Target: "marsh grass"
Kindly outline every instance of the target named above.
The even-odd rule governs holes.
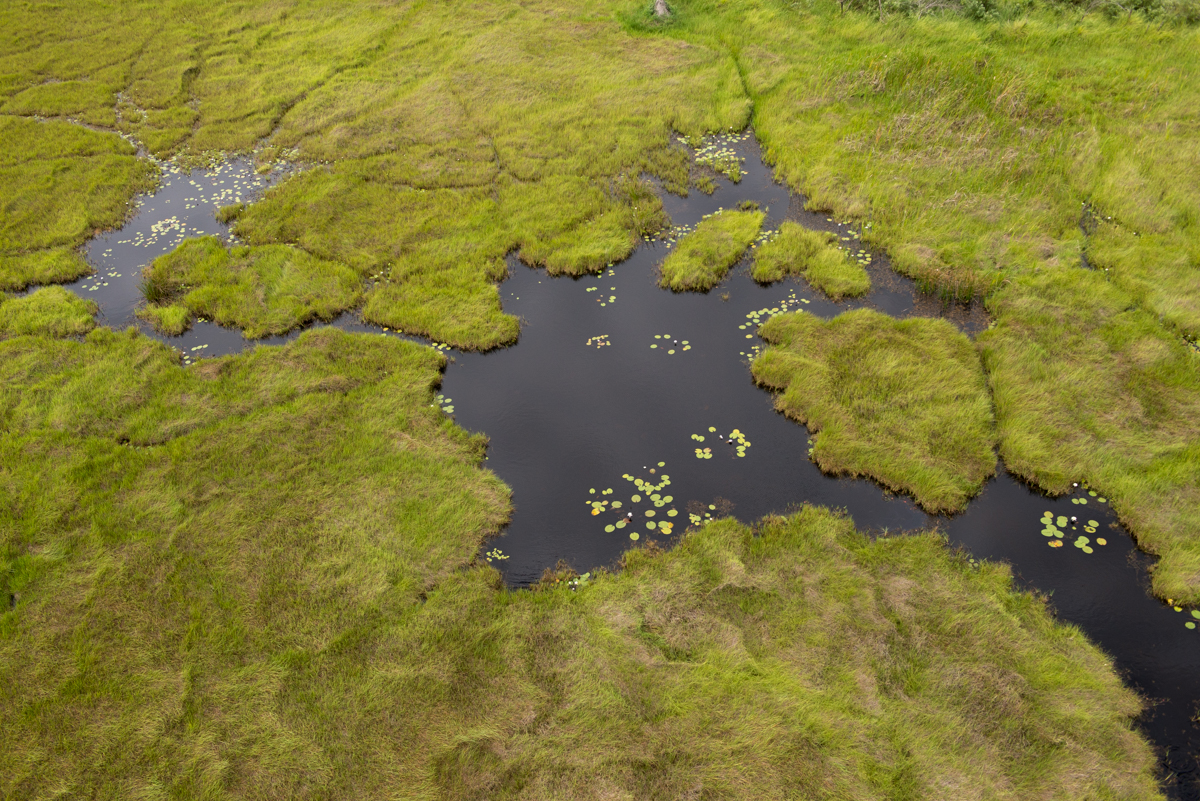
[[[509,512],[507,489],[480,465],[484,445],[429,406],[444,356],[409,343],[324,329],[303,334],[296,342],[181,368],[173,351],[136,333],[98,329],[82,341],[20,336],[0,342],[0,411],[7,424],[0,446],[0,593],[13,601],[0,612],[0,709],[10,738],[0,760],[6,794],[148,792],[386,798],[560,797],[674,798],[701,784],[734,798],[802,791],[868,799],[902,786],[921,798],[950,783],[1013,799],[1035,796],[1156,798],[1153,754],[1130,724],[1142,706],[1102,654],[1076,628],[1055,622],[1039,599],[1015,590],[1007,567],[970,564],[932,534],[869,541],[844,517],[814,507],[749,528],[725,519],[688,533],[670,553],[647,548],[626,554],[621,575],[597,574],[579,591],[563,583],[514,594],[476,559]]]
[[[675,248],[663,261],[659,268],[659,285],[674,291],[707,291],[721,282],[730,269],[741,257],[759,233],[765,214],[757,209],[723,210],[708,216],[696,225],[695,230],[680,239]]]
[[[0,293],[0,338],[20,336],[41,335],[52,337],[79,336],[90,332],[95,326],[94,318],[99,309],[95,303],[82,299],[59,287],[47,287],[20,297],[13,297]]]
[[[816,288],[835,300],[848,296],[861,296],[870,290],[870,280],[864,268],[838,247],[838,238],[834,233],[808,230],[791,221],[785,221],[771,238],[757,249],[751,276],[760,283],[772,283],[790,275],[802,275]]]
[[[154,183],[154,167],[136,158],[134,147],[114,134],[98,132],[60,121],[12,118],[0,115],[0,186],[5,187],[0,202],[0,290],[20,290],[32,284],[70,281],[92,271],[75,249],[99,229],[113,227],[125,218],[128,200]]]
[[[236,246],[227,249],[215,236],[186,241],[174,251],[155,260],[143,273],[143,295],[151,305],[140,315],[164,333],[177,334],[186,329],[192,316],[208,317],[219,324],[241,328],[249,339],[285,333],[314,319],[328,320],[359,303],[362,281],[354,270],[338,263],[319,259],[293,246],[271,245],[258,247]]]
[[[1192,603],[1200,601],[1200,444],[1195,432],[1200,413],[1200,366],[1181,338],[1172,335],[1101,272],[1076,270],[1032,276],[1004,289],[989,302],[997,323],[978,337],[992,389],[1000,438],[1000,451],[1009,469],[1057,493],[1067,492],[1075,481],[1085,481],[1109,497],[1115,510],[1137,535],[1139,544],[1163,558],[1151,569],[1154,593]]]
[[[911,494],[922,507],[931,512],[959,512],[995,471],[996,428],[985,376],[973,344],[948,321],[924,318],[897,320],[872,310],[855,310],[825,322],[805,312],[775,316],[759,329],[759,335],[771,345],[752,363],[752,373],[758,384],[778,391],[775,408],[807,426],[813,435],[812,457],[825,472],[870,476],[893,490]]]

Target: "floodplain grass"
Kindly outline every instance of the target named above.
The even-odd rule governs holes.
[[[74,249],[100,230],[117,226],[126,216],[128,202],[136,192],[152,187],[157,173],[152,165],[136,157],[135,148],[113,133],[98,132],[58,120],[31,120],[0,115],[0,185],[5,189],[0,201],[0,290],[20,290],[34,284],[69,281],[93,271]]]
[[[981,360],[970,340],[946,320],[920,318],[897,320],[870,309],[848,311],[827,322],[803,312],[776,316],[759,328],[759,336],[772,345],[752,362],[752,375],[758,384],[777,391],[776,409],[806,425],[813,434],[812,457],[825,472],[869,476],[893,490],[910,494],[925,510],[936,513],[961,511],[995,471],[996,426]]]
[[[674,291],[706,291],[719,284],[725,277],[729,270],[743,255],[759,233],[766,213],[756,209],[723,210],[708,216],[696,225],[695,230],[680,239],[674,249],[662,262],[659,268],[659,285]]]
[[[1073,482],[1086,481],[1107,497],[1122,520],[1137,534],[1139,545],[1162,558],[1151,570],[1154,593],[1189,603],[1200,602],[1200,437],[1196,436],[1200,410],[1200,362],[1180,338],[1161,326],[1151,312],[1138,306],[1116,281],[1099,271],[1071,270],[1030,275],[1001,290],[988,301],[996,323],[978,338],[991,385],[1000,437],[1000,452],[1010,470],[1056,493],[1068,492]]]
[[[347,266],[312,256],[299,248],[281,245],[227,247],[215,236],[186,241],[176,250],[158,258],[143,270],[143,293],[152,304],[138,314],[162,332],[177,335],[189,326],[191,317],[207,317],[222,325],[239,327],[249,339],[283,334],[315,319],[327,320],[357,305],[362,295],[362,278]],[[180,309],[186,310],[190,317],[181,318]]]
[[[870,290],[870,279],[864,268],[838,247],[838,238],[834,233],[809,230],[792,221],[785,221],[771,238],[757,249],[751,276],[760,283],[771,283],[781,280],[788,275],[802,275],[816,288],[835,300],[864,295]]]
[[[724,519],[687,533],[673,552],[639,548],[625,555],[622,572],[512,593],[476,555],[509,514],[508,490],[481,466],[484,441],[459,429],[430,404],[444,356],[410,343],[325,329],[305,333],[295,342],[180,368],[172,350],[133,331],[98,329],[81,341],[24,336],[0,341],[0,501],[0,591],[13,602],[0,611],[0,713],[10,726],[0,765],[5,796],[30,799],[46,792],[239,796],[394,797],[398,788],[417,798],[674,798],[701,787],[728,798],[763,798],[797,792],[864,800],[904,792],[926,798],[949,785],[1013,800],[1034,796],[1157,799],[1153,753],[1131,724],[1142,702],[1119,682],[1110,660],[1074,627],[1055,622],[1040,599],[1015,589],[1007,566],[969,563],[933,534],[868,540],[845,515],[811,507],[749,527]]]
[[[78,336],[86,334],[95,327],[95,316],[98,312],[98,307],[94,302],[82,299],[60,287],[46,287],[20,297],[15,297],[0,293],[0,338],[37,335],[53,337]]]

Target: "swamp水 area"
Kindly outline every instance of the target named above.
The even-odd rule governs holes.
[[[1174,798],[1197,798],[1193,717],[1200,701],[1200,637],[1190,614],[1156,600],[1147,592],[1148,557],[1138,551],[1101,496],[1085,488],[1056,499],[1030,489],[1002,468],[962,514],[947,517],[925,514],[910,498],[888,492],[870,480],[824,475],[808,456],[807,430],[774,410],[771,394],[755,385],[748,366],[763,344],[753,333],[771,315],[794,311],[830,318],[852,308],[871,307],[895,317],[942,316],[972,337],[990,323],[982,305],[943,302],[892,271],[886,255],[860,245],[860,229],[805,209],[803,200],[775,181],[751,134],[721,139],[744,159],[740,182],[716,176],[716,192],[660,196],[675,228],[638,246],[632,256],[597,275],[555,278],[510,256],[508,277],[501,286],[504,309],[522,320],[519,344],[485,353],[454,352],[435,402],[459,424],[490,439],[486,465],[512,488],[515,513],[503,536],[486,543],[486,557],[516,589],[536,583],[546,569],[565,563],[580,573],[615,568],[631,544],[654,542],[668,549],[687,528],[730,513],[746,522],[808,504],[846,509],[859,527],[878,537],[935,526],[974,560],[1008,561],[1024,586],[1047,595],[1058,616],[1076,624],[1113,656],[1124,678],[1152,702],[1139,724],[1161,751]],[[298,334],[248,342],[238,331],[200,320],[181,337],[162,337],[137,320],[140,270],[147,262],[194,235],[232,236],[215,215],[220,207],[252,200],[292,170],[280,167],[260,175],[247,158],[205,169],[181,170],[165,165],[162,183],[124,226],[93,239],[85,253],[97,272],[68,286],[81,297],[99,302],[101,322],[118,328],[134,324],[182,351],[184,363],[292,340]],[[873,287],[866,297],[834,303],[799,278],[762,286],[748,275],[753,249],[718,287],[706,293],[674,293],[657,286],[657,267],[679,236],[718,210],[735,208],[747,200],[767,211],[764,232],[792,219],[813,230],[832,231],[868,268]],[[346,313],[332,323],[347,331],[385,333]],[[1059,538],[1046,535],[1046,513],[1058,520]],[[1092,522],[1087,549],[1073,543]]]
[[[1018,799],[1200,800],[1200,183],[1200,16],[1200,0],[846,0],[474,0],[470,2],[31,0],[0,5],[0,721],[0,797],[476,801],[649,801]]]

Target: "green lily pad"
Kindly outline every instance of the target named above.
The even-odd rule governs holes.
[[[639,533],[635,531],[636,532],[631,532],[629,536],[630,539],[636,541],[640,538],[640,534]]]
[[[1193,629],[1193,631],[1196,627],[1196,623],[1189,621],[1185,623],[1185,627],[1189,629]]]
[[[606,533],[611,533],[615,531],[616,527],[615,525],[609,524],[611,525],[606,525],[604,529]]]
[[[660,468],[665,466],[665,462],[661,462],[661,461],[657,463],[657,467],[661,467]]]
[[[614,526],[618,529],[624,528],[626,525],[626,521],[623,519],[618,521]]]
[[[1054,536],[1058,529],[1049,528],[1045,528],[1041,532],[1043,536],[1050,537]]]
[[[647,521],[646,524],[647,529],[653,530],[657,527],[655,521]]]
[[[655,516],[656,512],[652,509],[648,509],[645,513],[646,518],[647,517],[651,517]]]
[[[1089,495],[1092,497],[1097,497],[1097,493],[1094,491],[1089,491]]]
[[[1068,521],[1067,517],[1063,516],[1057,516],[1056,523],[1059,528],[1063,528],[1067,526]]]
[[[1193,618],[1200,619],[1200,610],[1191,610],[1191,614]]]
[[[1106,498],[1102,497],[1097,497],[1097,501],[1101,503],[1106,503]]]
[[[677,515],[678,511],[674,509],[672,509],[667,512],[668,517],[673,517]]]
[[[1089,546],[1085,545],[1080,547],[1084,553],[1089,554],[1093,553],[1093,548]]]
[[[635,494],[631,496],[631,500],[632,502],[637,503],[641,501],[641,496],[637,494]]]
[[[665,496],[663,496],[662,499],[664,502],[669,503],[673,502],[673,496],[669,495]]]

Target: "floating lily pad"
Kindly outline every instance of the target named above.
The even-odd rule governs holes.
[[[1106,498],[1102,497],[1097,497],[1097,501],[1101,503],[1106,503]]]
[[[1081,549],[1084,553],[1089,554],[1093,553],[1094,549],[1089,546],[1085,545],[1080,547],[1082,548]]]
[[[647,517],[651,517],[655,516],[656,512],[652,509],[648,509],[645,513],[646,518]]]
[[[677,515],[678,511],[674,509],[670,509],[666,514],[670,517],[673,517]]]
[[[661,461],[657,463],[657,467],[661,467],[660,468],[665,466],[665,462],[661,462]]]
[[[1097,493],[1094,491],[1088,491],[1090,492],[1088,494],[1092,497],[1097,497]]]
[[[1096,541],[1097,544],[1102,546],[1107,544],[1107,543],[1106,539],[1102,538],[1097,538]]]
[[[612,504],[612,508],[617,509],[615,508],[619,508],[622,506],[622,502],[620,501],[613,501]]]
[[[1052,537],[1057,533],[1057,529],[1050,528],[1046,528],[1041,531],[1043,536],[1048,537]]]
[[[1200,619],[1200,610],[1191,610],[1191,614],[1193,618]]]
[[[1185,623],[1185,627],[1189,629],[1195,629],[1197,625],[1193,622],[1189,621]]]
[[[641,501],[641,496],[637,494],[635,494],[631,496],[631,500],[632,502],[637,503]]]
[[[1067,517],[1063,516],[1057,516],[1056,523],[1058,527],[1062,528],[1066,527],[1068,521]]]
[[[662,497],[662,500],[667,503],[669,503],[673,502],[673,496],[669,495]]]
[[[611,525],[606,525],[604,529],[606,533],[611,533],[615,531],[616,527],[615,525],[609,524]]]
[[[627,522],[623,519],[618,521],[615,525],[616,529],[621,529],[625,527]]]
[[[640,534],[635,531],[630,533],[629,538],[632,540],[636,541],[640,538]]]
[[[657,527],[655,526],[657,525],[655,521],[646,521],[646,525],[647,529],[653,530]]]

